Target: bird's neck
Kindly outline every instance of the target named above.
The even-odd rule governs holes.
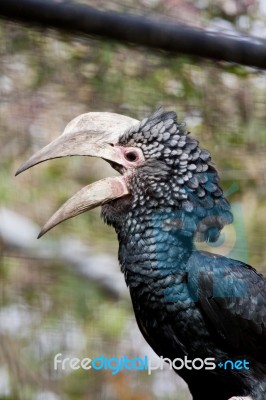
[[[185,270],[187,262],[194,249],[193,239],[192,235],[187,235],[185,231],[172,224],[171,218],[169,219],[164,213],[159,216],[146,216],[145,218],[137,216],[131,216],[116,230],[118,235],[119,245],[119,259],[122,271],[125,275],[128,284],[135,281],[135,276],[144,277],[146,281],[160,275],[165,277]]]

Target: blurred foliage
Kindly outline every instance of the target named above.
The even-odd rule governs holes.
[[[210,149],[221,174],[224,189],[228,190],[236,182],[238,189],[228,198],[241,206],[247,244],[248,262],[262,270],[266,270],[265,226],[266,222],[266,111],[266,79],[265,72],[236,65],[209,61],[124,45],[113,42],[68,36],[49,30],[34,29],[2,21],[0,28],[0,125],[0,152],[1,160],[0,203],[41,225],[67,198],[81,187],[108,174],[111,170],[102,161],[79,158],[56,161],[35,168],[15,180],[13,176],[16,169],[28,156],[62,132],[67,122],[80,113],[91,111],[108,111],[122,113],[141,119],[162,103],[167,109],[175,109],[204,147]],[[81,357],[101,355],[119,357],[123,355],[138,356],[145,346],[137,330],[128,296],[115,301],[98,285],[74,274],[62,262],[32,257],[5,243],[0,234],[1,309],[0,314],[0,399],[51,400],[67,399],[132,400],[143,399],[186,400],[190,397],[184,385],[174,374],[161,372],[148,377],[144,372],[121,373],[113,377],[110,372],[92,373],[76,371],[55,374],[52,357],[59,352]],[[266,18],[263,2],[252,0],[134,0],[106,2],[106,0],[80,2],[101,8],[186,22],[197,26],[206,26],[215,31],[239,31],[266,36],[262,28]],[[62,224],[48,235],[56,241],[66,232],[73,237],[78,237],[99,253],[106,252],[112,257],[117,257],[117,240],[112,229],[103,225],[98,209]],[[222,248],[207,249],[226,253],[234,246],[235,236],[230,230]]]

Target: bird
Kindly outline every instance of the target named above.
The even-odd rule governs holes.
[[[244,396],[253,400],[266,400],[266,278],[252,267],[240,261],[198,249],[197,242],[217,242],[225,225],[233,223],[231,207],[222,190],[218,173],[209,151],[200,147],[199,141],[191,136],[184,123],[178,120],[176,112],[160,108],[140,121],[127,116],[105,112],[92,112],[80,115],[70,122],[61,135],[35,154],[18,169],[17,174],[41,162],[60,157],[77,155],[99,157],[108,162],[120,175],[104,178],[83,188],[70,198],[47,222],[40,233],[39,237],[63,221],[101,205],[101,215],[104,221],[115,229],[119,244],[118,259],[128,287],[137,324],[143,336],[157,354],[169,360],[194,360],[194,368],[173,368],[186,382],[194,400],[227,400],[233,396]],[[203,368],[201,360],[215,360],[214,369]]]

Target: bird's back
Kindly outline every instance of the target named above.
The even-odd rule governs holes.
[[[187,261],[185,267],[177,268],[175,273],[154,273],[147,278],[138,273],[138,278],[134,277],[135,285],[129,285],[135,314],[140,329],[145,338],[158,355],[173,360],[177,358],[192,360],[198,358],[214,358],[217,367],[213,370],[191,370],[185,368],[175,371],[187,381],[194,400],[207,400],[212,399],[225,400],[234,395],[253,395],[254,400],[264,400],[266,396],[266,327],[265,323],[266,313],[266,280],[252,268],[238,261],[204,252],[193,251]],[[246,368],[232,370],[229,360],[246,362]]]

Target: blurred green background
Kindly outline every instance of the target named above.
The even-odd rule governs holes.
[[[229,227],[225,230],[224,243],[214,248],[204,247],[222,254],[228,254],[237,247],[237,256],[262,271],[266,271],[266,77],[265,72],[227,63],[207,61],[100,40],[63,35],[51,30],[33,29],[9,22],[0,21],[0,164],[0,363],[0,399],[51,400],[95,399],[100,400],[187,400],[191,399],[185,384],[171,371],[155,371],[150,377],[144,371],[126,371],[113,375],[108,371],[53,371],[53,359],[56,353],[74,357],[135,357],[148,355],[156,361],[156,356],[142,338],[136,325],[128,293],[117,260],[117,241],[113,230],[100,220],[100,210],[95,210],[63,223],[41,240],[36,240],[39,229],[59,206],[81,187],[109,174],[110,170],[103,161],[78,157],[53,161],[38,166],[16,178],[14,174],[19,165],[37,150],[59,135],[70,120],[81,113],[91,111],[106,111],[124,114],[141,119],[161,105],[177,111],[179,117],[200,141],[201,146],[210,150],[221,176],[223,189],[228,192],[228,199],[238,207],[241,228]],[[84,3],[103,9],[108,9],[188,23],[195,26],[207,27],[218,32],[240,32],[265,37],[266,7],[261,0],[159,0],[95,1],[85,0]],[[238,240],[240,229],[243,236]]]

